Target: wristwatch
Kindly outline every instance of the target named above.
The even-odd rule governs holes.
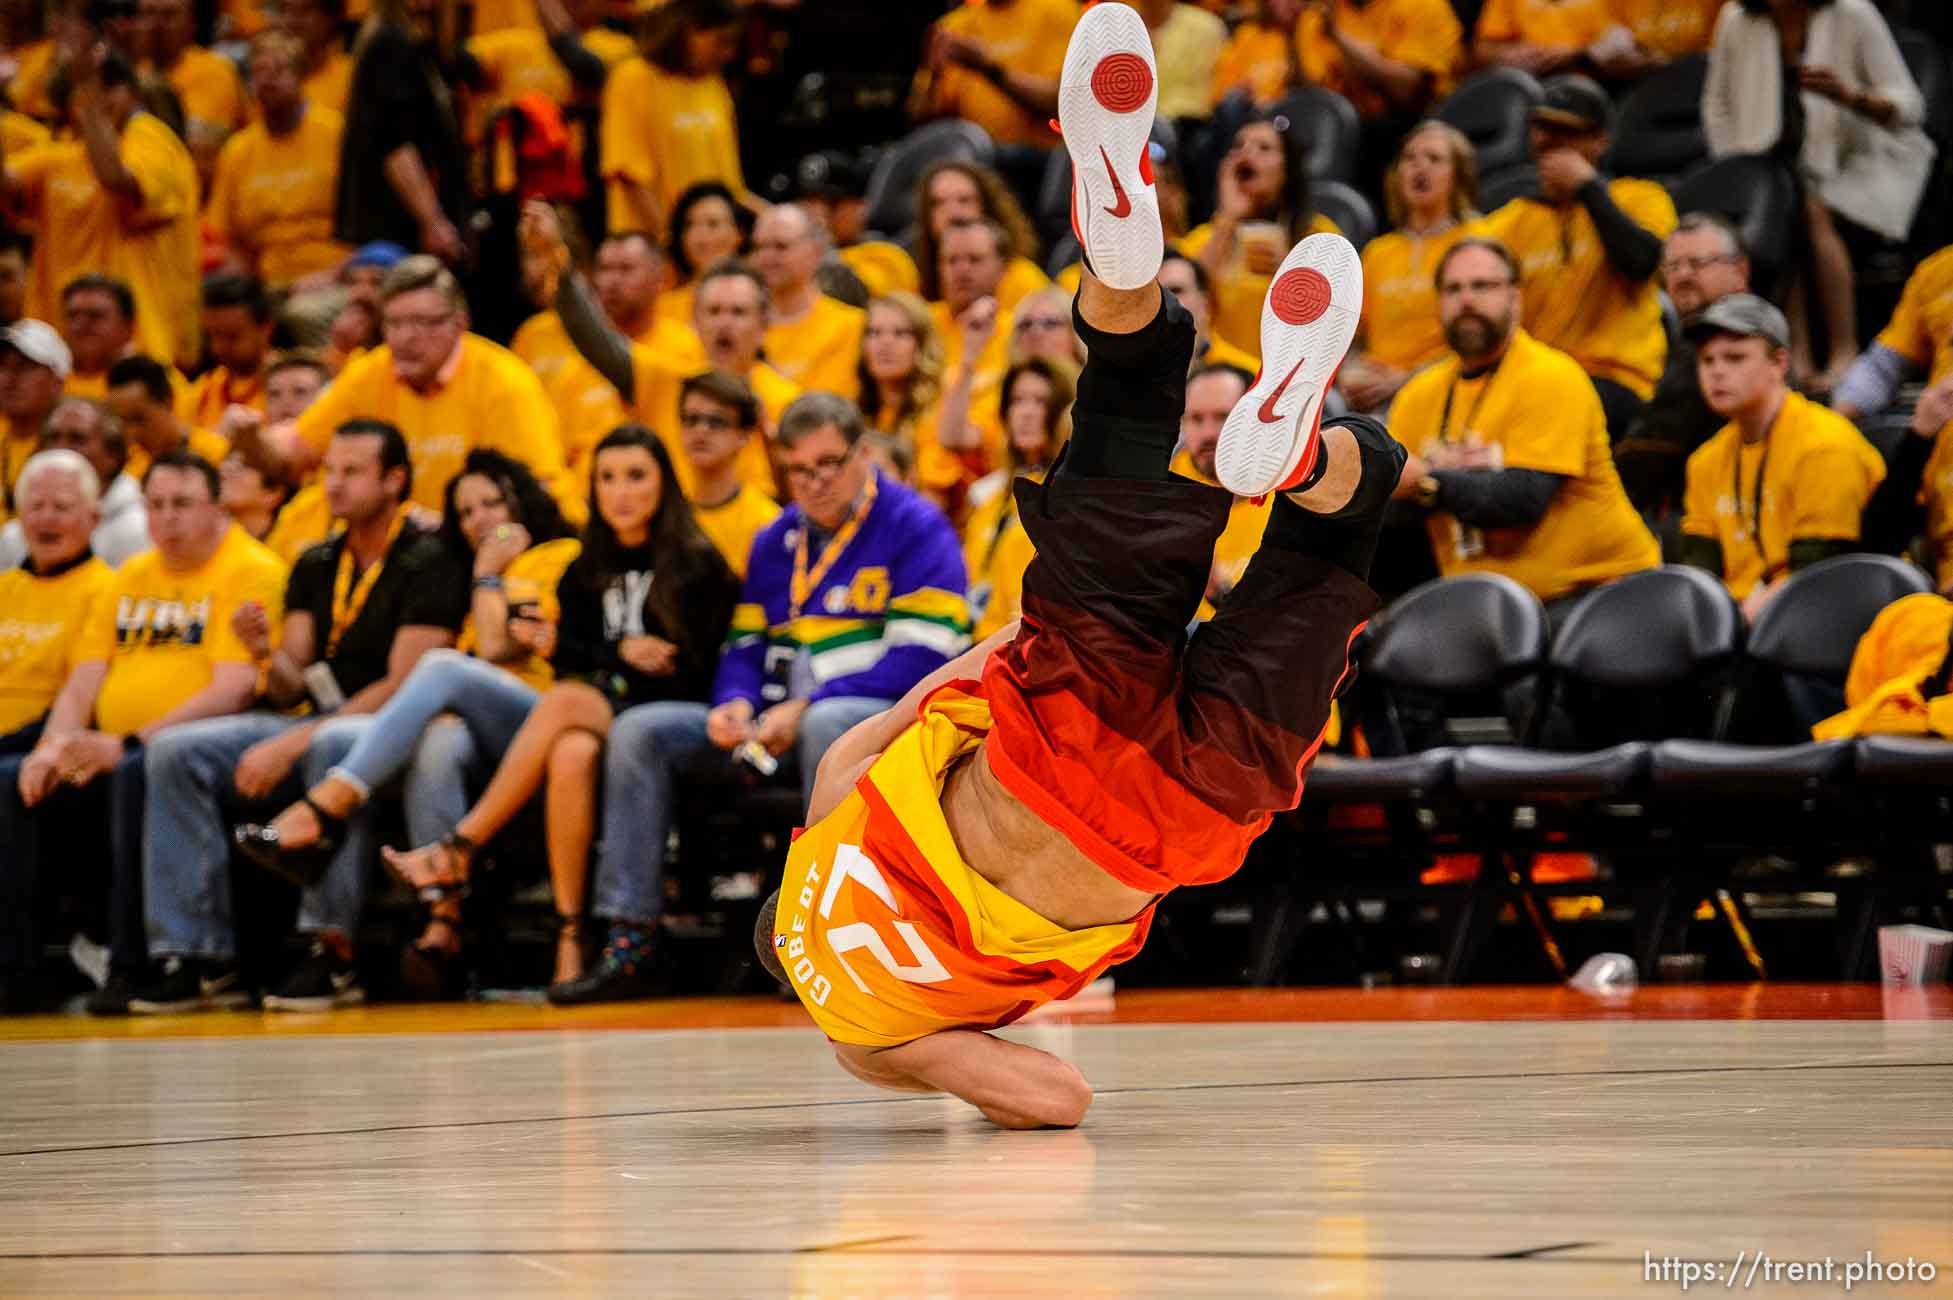
[[[1436,506],[1442,483],[1433,475],[1427,474],[1420,477],[1415,484],[1415,500],[1417,505],[1428,509]]]

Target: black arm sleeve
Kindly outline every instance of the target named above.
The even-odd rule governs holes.
[[[1787,570],[1793,573],[1826,559],[1863,550],[1863,543],[1847,539],[1824,538],[1799,538],[1791,540],[1787,549],[1786,562]]]
[[[1935,438],[1919,436],[1908,432],[1899,442],[1888,462],[1886,476],[1868,502],[1862,516],[1861,531],[1862,545],[1865,550],[1885,554],[1901,554],[1925,527],[1925,508],[1918,500],[1925,468],[1935,444]]]
[[[716,566],[701,573],[688,587],[682,604],[686,625],[672,630],[671,638],[679,648],[672,693],[674,698],[710,701],[720,655],[740,592],[740,582],[714,553],[710,558]]]
[[[559,279],[556,307],[567,334],[582,356],[616,389],[627,406],[634,398],[635,380],[629,340],[609,323],[578,272],[566,271]]]
[[[1683,564],[1705,570],[1719,578],[1724,576],[1724,563],[1721,545],[1716,539],[1684,534],[1680,539],[1680,559]]]
[[[573,31],[547,36],[549,48],[568,73],[577,87],[587,90],[601,90],[608,72],[601,59],[584,44],[577,33]]]
[[[1596,177],[1577,190],[1577,197],[1593,218],[1608,261],[1617,272],[1636,283],[1652,278],[1659,267],[1663,246],[1662,239],[1636,223],[1614,201],[1603,179]]]
[[[602,606],[603,592],[587,583],[573,564],[558,582],[558,601],[560,616],[556,645],[551,662],[559,676],[572,676],[594,672],[629,672],[618,653],[617,645],[605,637]]]
[[[1496,470],[1461,470],[1435,471],[1432,476],[1440,483],[1435,508],[1451,514],[1467,526],[1483,528],[1531,527],[1540,521],[1565,483],[1565,476],[1535,470],[1515,469]]]

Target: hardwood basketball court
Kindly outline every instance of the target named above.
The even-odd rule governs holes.
[[[1608,1002],[1554,988],[1137,993],[1011,1032],[1077,1061],[1099,1093],[1077,1132],[1003,1134],[957,1102],[874,1092],[841,1073],[796,1009],[761,999],[650,1003],[569,1013],[534,1007],[383,1008],[318,1017],[229,1015],[115,1022],[52,1018],[0,1023],[0,1295],[569,1295],[1159,1296],[1180,1295],[1626,1296],[1683,1292],[1662,1257],[1756,1270],[1726,1291],[1841,1295],[1846,1262],[1913,1263],[1911,1282],[1853,1285],[1851,1295],[1953,1295],[1953,989],[1891,994],[1871,985],[1660,987]],[[1834,1259],[1834,1281],[1766,1284],[1771,1266]]]

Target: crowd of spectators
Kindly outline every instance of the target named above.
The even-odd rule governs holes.
[[[0,1005],[43,1005],[46,943],[85,933],[109,950],[90,1009],[105,1014],[241,1007],[321,1011],[365,998],[353,943],[380,859],[428,904],[399,972],[416,996],[458,997],[470,984],[462,901],[476,857],[536,803],[559,928],[550,997],[567,1003],[649,995],[683,791],[768,782],[804,792],[826,747],[978,637],[1011,621],[1031,553],[1010,483],[1049,472],[1065,446],[1082,351],[1070,315],[1080,269],[1046,219],[1058,76],[1076,0],[937,2],[905,99],[912,124],[959,117],[989,136],[989,162],[947,152],[915,171],[909,228],[869,228],[870,163],[896,140],[837,141],[775,179],[748,179],[759,126],[739,119],[744,90],[794,37],[797,0],[221,0],[117,0],[0,8]],[[1339,223],[1320,205],[1306,89],[1340,96],[1359,123],[1344,177],[1384,220],[1363,251],[1366,319],[1332,401],[1383,415],[1411,452],[1375,580],[1386,599],[1434,575],[1501,572],[1533,591],[1557,621],[1594,587],[1668,560],[1715,572],[1753,619],[1792,571],[1853,548],[1909,554],[1953,583],[1953,248],[1919,261],[1888,324],[1862,341],[1853,311],[1853,249],[1904,246],[1939,163],[1922,90],[1873,0],[1132,0],[1154,34],[1163,122],[1148,155],[1170,243],[1159,283],[1188,307],[1199,331],[1175,470],[1211,483],[1218,430],[1258,368],[1261,298],[1289,246]],[[1700,120],[1711,153],[1763,155],[1786,169],[1799,240],[1781,284],[1757,286],[1741,229],[1721,212],[1677,210],[1670,183],[1607,172],[1623,94],[1686,57],[1707,56]],[[1532,183],[1492,206],[1472,139],[1434,113],[1462,83],[1500,67],[1541,79],[1527,122]],[[234,866],[297,885],[304,957],[269,976],[240,964]],[[1257,547],[1268,503],[1240,500],[1213,558],[1208,616]],[[414,848],[380,850],[380,828],[398,807]]]

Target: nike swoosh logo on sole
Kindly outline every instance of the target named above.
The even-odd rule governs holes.
[[[1117,177],[1103,144],[1100,151],[1108,175],[1114,188],[1117,199],[1116,205],[1102,209],[1108,214],[1116,219],[1123,219],[1130,215],[1132,208],[1130,200]]]
[[[1257,413],[1258,418],[1262,424],[1274,424],[1279,422],[1281,418],[1276,410],[1276,406],[1295,375],[1308,358],[1304,357],[1296,363],[1275,389],[1261,405]]]

